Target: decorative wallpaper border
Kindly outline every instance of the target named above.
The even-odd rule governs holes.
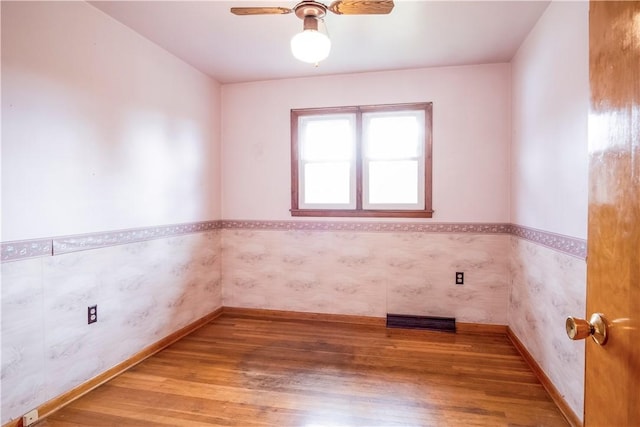
[[[331,221],[254,221],[246,220],[242,221],[222,220],[222,229],[274,230],[279,231],[297,230],[306,231],[342,231],[365,232],[419,232],[442,233],[473,233],[506,234],[510,233],[510,224],[498,223],[427,223],[405,222],[363,222]]]
[[[586,240],[574,238],[517,225],[504,223],[451,223],[381,222],[311,221],[294,221],[219,220],[150,227],[40,239],[6,242],[0,244],[1,261],[6,262],[36,257],[61,255],[67,253],[133,243],[149,240],[222,229],[237,230],[287,231],[291,230],[310,231],[390,232],[457,233],[484,234],[509,234],[582,259],[586,258]]]
[[[208,221],[206,222],[200,222],[163,226],[124,230],[100,233],[95,233],[56,238],[53,239],[53,255],[57,255],[84,250],[100,248],[117,245],[133,243],[155,239],[220,229],[220,221]]]
[[[523,239],[576,257],[582,259],[586,259],[587,253],[587,241],[583,239],[575,238],[549,232],[526,227],[518,225],[512,224],[510,233],[515,236]]]
[[[198,222],[150,227],[66,236],[46,239],[6,242],[1,243],[0,247],[1,261],[5,262],[28,258],[43,256],[51,256],[80,251],[107,247],[181,235],[203,232],[220,229],[221,221]]]
[[[0,246],[1,261],[3,262],[36,257],[49,256],[53,255],[52,239],[35,239],[33,240],[27,240],[2,243]]]

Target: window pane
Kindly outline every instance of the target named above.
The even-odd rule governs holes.
[[[413,204],[418,203],[418,161],[373,161],[368,164],[368,192],[370,204]]]
[[[350,162],[333,162],[331,163],[316,163],[304,165],[304,198],[303,203],[308,204],[350,204]]]
[[[416,116],[412,114],[403,116],[393,115],[388,115],[375,117],[371,117],[367,120],[366,139],[365,143],[366,157],[372,159],[402,159],[418,157],[421,153],[420,134],[419,124]]]
[[[341,160],[347,160],[351,159],[353,148],[353,130],[350,118],[336,118],[323,120],[303,119],[302,134],[302,159],[306,161]]]

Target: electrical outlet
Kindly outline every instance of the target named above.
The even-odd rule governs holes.
[[[22,420],[23,422],[23,426],[28,426],[38,421],[38,411],[39,410],[35,409],[24,415]]]
[[[464,283],[464,273],[462,272],[456,272],[455,275],[455,284],[458,285],[463,285]]]
[[[87,315],[88,317],[88,324],[91,324],[97,322],[98,318],[97,317],[97,305],[93,305],[88,307]]]

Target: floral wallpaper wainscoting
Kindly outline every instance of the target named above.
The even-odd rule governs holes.
[[[214,311],[221,306],[220,255],[220,230],[166,237],[56,255],[3,262],[2,267],[2,424],[83,383],[183,327]],[[98,322],[87,325],[87,306],[98,304]]]
[[[224,227],[222,236],[224,257],[222,267],[224,306],[230,306],[381,317],[389,313],[456,317],[458,321],[506,325],[507,316],[509,235],[493,229],[487,231],[477,228],[447,230],[386,223],[377,228],[369,224],[364,224],[288,223],[288,229],[281,224],[235,223],[232,228]],[[465,273],[465,285],[455,285],[455,274],[458,270]]]

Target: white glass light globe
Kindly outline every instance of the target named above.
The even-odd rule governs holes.
[[[329,54],[331,46],[331,42],[328,36],[316,30],[307,29],[295,35],[291,40],[291,49],[294,57],[301,61],[309,63],[317,63],[327,58]]]

